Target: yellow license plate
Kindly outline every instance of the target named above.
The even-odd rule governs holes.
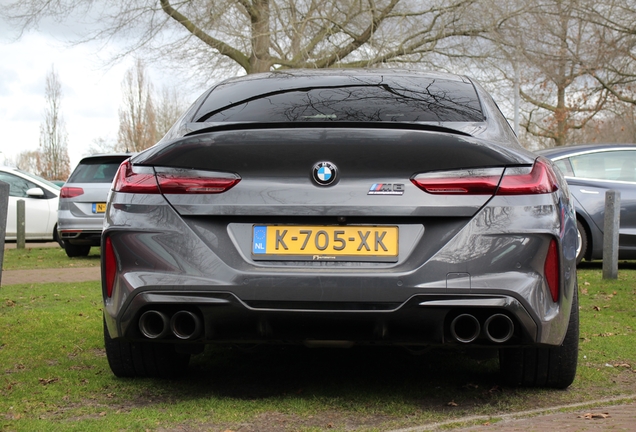
[[[270,260],[303,260],[326,261],[367,261],[396,262],[398,255],[398,226],[300,226],[278,225],[253,225],[252,255],[253,259]]]
[[[92,209],[93,211],[93,213],[104,213],[106,210],[106,203],[93,203]]]

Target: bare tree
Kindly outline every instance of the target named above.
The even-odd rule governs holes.
[[[597,82],[617,100],[628,105],[636,105],[636,52],[636,28],[633,24],[636,20],[636,0],[608,0],[601,3],[590,2],[582,6],[582,11],[587,14],[589,20],[595,23],[599,29],[599,33],[602,38],[603,53],[608,67],[595,69],[594,65],[587,64],[590,72]]]
[[[162,0],[134,0],[116,3],[74,0],[18,0],[8,5],[0,12],[16,21],[22,30],[35,27],[44,16],[62,20],[79,13],[87,19],[94,18],[100,29],[84,36],[83,40],[120,38],[119,42],[130,42],[120,54],[125,55],[143,48],[161,58],[168,56],[189,71],[202,76],[204,82],[216,76],[220,68],[253,73],[282,68],[311,68],[369,66],[390,63],[398,64],[420,62],[434,54],[456,55],[475,37],[489,29],[491,14],[485,13],[490,2],[474,0],[377,0],[371,1],[349,0],[198,0],[186,1]]]
[[[44,112],[44,120],[40,128],[40,144],[39,148],[40,158],[39,174],[46,179],[55,180],[66,180],[70,173],[70,162],[67,143],[68,139],[64,120],[60,109],[62,95],[61,84],[53,66],[46,77],[45,96],[46,105]]]
[[[30,151],[23,151],[18,154],[15,163],[17,167],[25,171],[36,173],[40,173],[41,161],[41,155],[40,151],[36,150]]]
[[[156,106],[156,124],[157,138],[163,137],[184,112],[188,106],[182,95],[177,89],[176,87],[167,87],[165,86],[161,89]]]
[[[153,87],[150,81],[143,61],[137,59],[133,68],[128,70],[122,83],[123,104],[119,111],[120,120],[118,150],[137,152],[145,149],[155,144],[157,140],[157,135],[155,111],[153,100]]]
[[[512,86],[516,88],[521,99],[520,108],[520,124],[529,135],[557,146],[564,145],[570,142],[572,131],[579,130],[605,108],[608,101],[609,91],[600,87],[592,77],[590,64],[597,70],[608,66],[597,25],[589,20],[586,15],[581,13],[581,5],[588,0],[529,0],[521,2],[525,5],[518,13],[505,16],[498,28],[494,40],[498,48],[498,69]]]

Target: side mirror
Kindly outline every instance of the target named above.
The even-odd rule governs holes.
[[[37,187],[29,189],[26,191],[27,197],[34,198],[38,198],[43,197],[45,196],[44,192],[41,188]]]

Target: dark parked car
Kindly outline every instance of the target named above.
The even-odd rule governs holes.
[[[636,259],[636,145],[594,144],[558,147],[538,152],[553,160],[555,164],[563,173],[569,186],[573,198],[577,219],[577,225],[579,236],[579,247],[577,251],[577,264],[584,259],[603,259],[603,239],[605,207],[605,195],[607,190],[615,190],[621,193],[620,208],[619,259]]]
[[[71,257],[88,255],[91,247],[100,245],[107,196],[111,188],[111,184],[120,164],[126,159],[130,157],[130,154],[108,154],[87,156],[82,158],[60,191],[57,229],[67,255]]]
[[[190,355],[201,352],[205,344],[299,343],[311,347],[365,345],[484,347],[499,348],[501,372],[506,383],[566,388],[575,377],[578,343],[578,306],[575,261],[577,241],[575,214],[566,184],[551,162],[523,149],[491,97],[475,81],[463,76],[381,69],[271,72],[226,80],[203,94],[160,143],[122,163],[109,198],[102,240],[102,269],[106,352],[111,369],[118,376],[174,376],[186,367]]]

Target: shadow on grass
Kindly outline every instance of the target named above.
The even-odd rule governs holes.
[[[178,381],[152,380],[173,398],[182,400],[203,397],[229,398],[241,400],[286,399],[318,399],[329,405],[345,408],[342,404],[351,404],[351,407],[372,406],[379,410],[387,409],[392,404],[421,407],[425,405],[444,407],[451,400],[459,401],[466,398],[487,400],[500,391],[496,351],[465,351],[436,349],[414,354],[400,348],[311,349],[291,346],[266,346],[249,352],[231,347],[210,347],[202,354],[192,358],[188,372]]]
[[[603,260],[596,260],[594,261],[582,261],[577,267],[577,269],[584,270],[603,270]],[[636,260],[631,260],[629,261],[623,260],[618,262],[618,270],[636,270]]]

